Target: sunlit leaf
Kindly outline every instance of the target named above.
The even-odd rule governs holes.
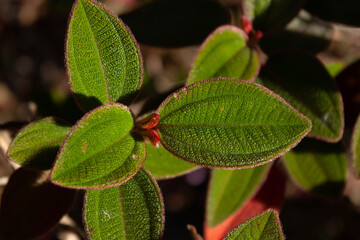
[[[62,145],[52,172],[51,180],[55,183],[64,186],[73,188],[94,189],[100,189],[121,184],[135,174],[140,168],[145,158],[145,145],[143,141],[138,141],[130,134],[134,123],[132,115],[127,107],[121,104],[113,103],[102,106],[85,115],[73,128]]]
[[[196,164],[214,167],[235,168],[254,166],[266,163],[290,149],[303,137],[307,134],[311,127],[309,120],[295,110],[282,99],[267,89],[255,84],[244,81],[224,79],[216,79],[197,83],[181,89],[168,97],[159,107],[160,122],[157,126],[162,144],[166,149],[178,156]]]
[[[86,229],[89,237],[93,240],[108,239],[106,240],[114,239],[159,240],[162,234],[164,223],[164,215],[162,196],[155,180],[144,170],[140,170],[135,176],[125,183],[119,186],[101,190],[88,190],[85,199],[85,204],[84,217],[86,225]]]
[[[347,163],[345,151],[341,144],[342,143],[332,144],[323,142],[313,139],[305,139],[296,147],[284,155],[286,166],[291,175],[300,186],[309,191],[325,195],[336,197],[340,196],[344,190],[347,172]]]
[[[25,167],[39,169],[49,169],[53,166],[57,153],[62,142],[64,141],[65,137],[69,132],[71,128],[66,124],[56,119],[50,117],[32,123],[21,129],[10,146],[8,152],[9,158],[15,162]]]
[[[74,5],[69,25],[66,43],[66,61],[70,84],[75,97],[82,108],[87,111],[106,103],[115,102],[130,103],[134,96],[141,86],[142,80],[142,63],[140,51],[134,38],[128,29],[117,17],[106,10],[97,2],[90,0],[77,0]]]
[[[241,29],[230,25],[226,25],[218,28],[207,38],[201,47],[196,57],[187,80],[187,85],[211,78],[220,77],[236,78],[244,80],[251,80],[255,78],[260,68],[260,62],[257,50],[251,48],[247,45],[248,37]]]

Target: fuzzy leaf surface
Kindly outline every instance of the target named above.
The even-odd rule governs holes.
[[[246,35],[242,30],[233,26],[227,25],[218,28],[207,38],[201,47],[196,57],[189,75],[187,82],[188,85],[197,82],[211,78],[222,77],[235,78],[245,80],[251,80],[255,78],[260,68],[260,63],[257,51],[247,46],[248,37]]]
[[[132,115],[127,107],[121,104],[116,103],[112,103],[100,107],[85,115],[73,128],[61,147],[54,167],[52,173],[51,179],[54,183],[71,188],[94,189],[100,189],[113,186],[118,185],[127,180],[139,170],[145,158],[145,146],[144,142],[136,141],[130,132],[134,124]]]
[[[286,166],[291,175],[300,186],[306,190],[332,197],[340,197],[345,187],[345,184],[347,172],[347,163],[345,151],[340,143],[332,144],[319,141],[312,139],[305,139],[296,147],[284,155]]]
[[[352,142],[351,149],[352,147],[352,158],[355,169],[355,173],[358,178],[360,178],[360,114],[356,123],[353,131]]]
[[[146,160],[144,164],[144,167],[149,170],[154,177],[158,179],[166,178],[170,178],[174,177],[179,176],[197,168],[199,168],[195,165],[181,159],[175,156],[161,146],[157,148],[150,144],[146,144]]]
[[[270,57],[265,67],[265,70],[261,73],[260,78],[264,86],[279,94],[293,106],[312,121],[313,127],[309,135],[331,142],[336,142],[342,137],[344,124],[343,105],[340,93],[337,88],[334,81],[320,61],[309,55],[296,52],[282,52]]]
[[[253,168],[234,170],[229,170],[217,169],[213,170],[212,176],[209,187],[207,199],[207,225],[210,227],[216,226],[227,218],[237,210],[255,193],[263,179],[270,165],[263,165]]]
[[[303,137],[307,134],[311,127],[309,120],[295,110],[282,99],[267,89],[255,84],[244,81],[225,79],[217,79],[200,82],[183,88],[169,96],[160,106],[157,110],[161,120],[157,126],[162,144],[167,150],[184,159],[199,165],[227,168],[239,168],[263,164],[282,154],[292,147]]]
[[[74,5],[68,29],[66,45],[66,61],[70,84],[75,97],[82,108],[87,111],[95,108],[103,104],[114,102],[130,103],[134,96],[141,86],[142,82],[142,62],[140,52],[136,42],[128,28],[114,15],[103,8],[102,5],[91,0],[77,0]]]
[[[269,210],[260,214],[235,228],[229,235],[224,238],[224,240],[259,240],[257,239],[266,240],[283,240],[284,238],[278,214],[273,210]]]
[[[72,128],[54,118],[49,117],[29,124],[19,131],[19,132],[9,147],[8,154],[9,158],[15,162],[25,167],[44,170],[49,169],[53,166],[57,153],[62,142],[64,141],[65,137]]]
[[[123,239],[156,240],[160,239],[163,229],[164,222],[162,197],[156,182],[146,171],[140,170],[135,176],[125,183],[119,186],[101,190],[88,190],[85,199],[85,212],[84,217],[86,225],[86,229],[89,237],[93,240],[100,240],[104,239],[111,240]]]

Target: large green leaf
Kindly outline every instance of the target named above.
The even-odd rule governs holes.
[[[140,168],[145,158],[145,146],[144,142],[138,141],[130,134],[134,123],[132,115],[127,107],[121,104],[116,103],[112,103],[98,108],[87,114],[75,125],[65,140],[60,150],[53,170],[51,180],[55,183],[64,186],[73,188],[94,189],[101,189],[121,184],[135,174]]]
[[[197,82],[211,78],[220,77],[236,78],[244,80],[251,80],[255,78],[260,68],[260,62],[257,50],[251,48],[247,45],[248,37],[242,30],[234,26],[228,25],[217,28],[208,38],[207,38],[201,47],[196,57],[188,77],[187,84],[191,84]]]
[[[312,56],[296,52],[282,52],[271,56],[266,64],[265,70],[259,75],[263,85],[277,93],[281,96],[298,110],[312,121],[313,127],[309,135],[331,142],[337,142],[342,136],[344,123],[343,110],[343,106],[341,96],[333,80],[321,62]]]
[[[151,173],[155,178],[159,179],[175,177],[184,174],[197,168],[197,166],[178,158],[169,152],[161,146],[155,147],[150,144],[146,144],[146,160],[144,165]]]
[[[141,86],[142,80],[142,63],[140,51],[134,38],[127,27],[115,16],[106,10],[99,4],[91,0],[77,0],[74,5],[69,24],[66,47],[66,61],[69,78],[72,90],[81,107],[86,110],[90,110],[103,104],[118,101],[124,103],[130,103],[134,96]]]
[[[255,29],[260,30],[266,33],[279,31],[297,15],[300,10],[303,6],[306,0],[291,0],[293,1],[285,0],[244,0],[244,6],[245,14],[248,18],[252,20]]]
[[[60,146],[69,132],[71,127],[56,119],[49,117],[32,123],[21,129],[9,147],[8,154],[9,158],[15,162],[25,167],[45,170],[51,168],[55,159]]]
[[[352,149],[352,158],[355,169],[355,173],[358,178],[360,177],[360,114],[356,123],[353,131],[352,140],[351,151]]]
[[[210,182],[207,199],[207,225],[210,227],[214,227],[234,213],[255,193],[263,179],[266,172],[267,172],[269,165],[263,165],[253,168],[234,170],[229,170],[217,169],[213,170],[212,178]]]
[[[159,131],[160,139],[164,147],[174,154],[196,164],[214,167],[231,168],[249,167],[263,164],[277,157],[296,145],[299,140],[307,134],[311,127],[310,121],[290,106],[282,99],[267,89],[255,84],[244,81],[225,79],[216,79],[193,84],[179,90],[168,97],[159,107],[160,122],[157,126]]]
[[[347,163],[345,151],[341,144],[341,143],[332,144],[323,142],[313,139],[305,139],[296,147],[284,155],[286,166],[291,175],[300,186],[309,191],[325,195],[336,197],[340,196],[344,190],[347,172]]]
[[[224,240],[260,240],[258,239],[265,240],[283,240],[284,238],[279,218],[277,213],[273,210],[268,210],[240,225],[232,231],[229,235],[224,238]]]
[[[157,240],[161,237],[164,224],[164,214],[162,197],[156,182],[146,171],[140,170],[133,178],[118,187],[114,187],[102,190],[89,190],[86,195],[85,202],[84,218],[88,235],[93,240],[98,240],[102,239],[111,240],[125,239],[148,240]]]

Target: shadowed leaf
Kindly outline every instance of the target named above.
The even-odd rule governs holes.
[[[9,158],[15,162],[25,167],[44,170],[49,169],[53,166],[57,153],[62,142],[64,141],[65,137],[72,128],[54,118],[49,117],[32,123],[21,129],[13,141],[9,148],[8,153]]]
[[[118,240],[116,239],[159,240],[162,234],[164,222],[163,203],[161,194],[156,182],[146,171],[140,170],[135,176],[125,183],[119,186],[101,190],[89,190],[86,195],[85,202],[84,218],[88,235],[92,240],[105,239],[109,240],[111,239]]]
[[[294,107],[311,120],[313,127],[309,135],[331,142],[337,142],[342,137],[344,124],[343,107],[341,96],[333,80],[321,62],[312,56],[296,52],[282,52],[271,56],[266,64],[265,70],[259,75],[263,85],[280,95]]]
[[[251,48],[247,46],[248,36],[240,29],[231,25],[227,25],[218,28],[207,38],[201,47],[196,57],[188,77],[187,83],[188,85],[197,82],[211,78],[222,77],[235,78],[245,80],[251,80],[255,78],[260,68],[260,62],[257,50]]]
[[[66,61],[70,84],[73,92],[81,107],[87,111],[104,104],[118,101],[124,103],[130,103],[141,86],[142,80],[142,63],[140,51],[132,35],[125,25],[115,16],[110,13],[97,3],[91,0],[77,0],[74,5],[69,25],[66,43]]]
[[[32,239],[49,231],[59,222],[61,218],[70,208],[74,200],[76,191],[62,188],[52,184],[48,179],[48,172],[43,172],[35,170],[20,168],[13,173],[2,195],[0,213],[0,239],[7,240],[19,240]]]
[[[286,166],[294,180],[303,188],[309,191],[333,197],[340,197],[345,187],[345,184],[347,172],[347,163],[345,151],[342,146],[341,143],[333,144],[323,142],[312,139],[305,139],[295,148],[284,155]]]
[[[133,118],[128,108],[122,104],[112,103],[98,108],[87,114],[74,126],[62,145],[52,172],[51,180],[55,183],[64,186],[73,188],[94,189],[100,189],[121,184],[135,174],[140,168],[145,158],[145,146],[144,142],[135,140],[131,133],[133,125]]]
[[[253,166],[263,164],[282,154],[295,145],[311,129],[311,123],[278,96],[265,88],[245,81],[222,79],[216,79],[197,83],[181,89],[171,95],[162,103],[158,109],[160,120],[158,127],[161,143],[168,150],[178,156],[196,164],[214,167],[231,168],[237,168]]]
[[[357,122],[355,125],[353,132],[352,139],[352,143],[351,147],[352,151],[352,158],[355,169],[355,173],[358,178],[360,178],[360,114],[357,121]]]

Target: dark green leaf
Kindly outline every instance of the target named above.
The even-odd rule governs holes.
[[[352,158],[355,169],[356,176],[359,178],[360,178],[360,114],[358,118],[358,119],[353,131],[352,140],[351,151],[352,149]]]
[[[255,29],[260,30],[266,33],[279,31],[296,16],[305,3],[305,0],[291,0],[293,1],[285,0],[245,0],[244,3],[245,11],[245,15],[253,21],[253,25]]]
[[[110,13],[97,3],[91,0],[77,0],[74,6],[69,25],[67,38],[66,57],[67,69],[72,90],[81,107],[86,110],[90,110],[103,104],[118,101],[124,103],[130,103],[134,96],[141,86],[142,80],[142,65],[141,54],[133,36],[124,24],[115,16]]]
[[[244,81],[224,79],[216,79],[193,84],[179,90],[171,95],[162,103],[158,109],[160,120],[158,127],[161,142],[166,149],[178,156],[196,164],[214,167],[231,168],[237,168],[253,166],[263,164],[277,157],[296,145],[299,140],[304,137],[311,128],[311,124],[309,120],[295,110],[282,99],[267,89],[255,84]]]
[[[102,190],[89,190],[86,195],[85,202],[84,218],[86,223],[86,228],[89,237],[93,240],[112,239],[116,240],[120,239],[153,240],[159,240],[162,234],[164,223],[164,215],[162,196],[155,180],[144,170],[140,170],[133,178],[118,187],[114,187]]]
[[[195,165],[178,158],[169,152],[161,146],[155,147],[150,144],[146,144],[146,160],[144,166],[151,172],[152,176],[159,179],[166,178],[170,178],[185,174],[190,171],[197,169],[198,167]]]
[[[337,142],[342,137],[344,121],[342,100],[339,92],[333,80],[321,62],[312,56],[296,52],[282,52],[271,56],[266,64],[265,70],[259,75],[263,85],[282,96],[287,101],[303,114],[311,120],[313,125],[310,135],[331,142]]]
[[[112,103],[100,107],[85,115],[73,128],[62,145],[52,172],[51,180],[55,183],[64,186],[73,188],[94,189],[101,189],[121,184],[135,174],[140,168],[145,158],[145,146],[144,142],[136,141],[130,132],[133,127],[133,119],[132,115],[127,107],[121,104],[116,103]]]
[[[215,1],[199,0],[195,1],[191,0],[173,0],[171,1],[156,1],[127,14],[121,16],[121,18],[132,30],[138,41],[145,44],[166,47],[178,47],[199,44],[217,27],[229,23],[230,19],[228,11]]]
[[[263,165],[253,168],[234,170],[229,170],[217,169],[213,170],[212,178],[210,182],[207,199],[207,226],[212,227],[217,225],[234,213],[255,193],[263,179],[270,165]]]
[[[20,168],[13,173],[2,195],[0,211],[0,239],[5,240],[19,240],[32,239],[49,231],[59,222],[61,218],[70,208],[75,198],[75,191],[69,189],[61,188],[52,184],[48,179],[48,173],[30,169]]]
[[[240,225],[231,232],[228,236],[223,239],[225,240],[280,240],[284,239],[280,222],[278,215],[274,210],[268,210],[257,216]]]
[[[291,175],[300,186],[309,191],[325,195],[336,197],[341,196],[345,186],[347,171],[347,163],[345,151],[340,143],[332,144],[323,142],[313,139],[305,139],[296,147],[284,155],[286,166]]]
[[[49,117],[32,123],[21,129],[10,146],[8,152],[9,158],[15,162],[25,167],[45,170],[51,168],[55,159],[60,146],[69,132],[72,128],[54,118]]]
[[[248,47],[247,42],[248,38],[242,30],[234,26],[228,25],[217,28],[205,41],[198,52],[187,80],[187,85],[211,78],[222,77],[235,78],[245,80],[251,80],[255,78],[260,68],[260,62],[257,50]]]

